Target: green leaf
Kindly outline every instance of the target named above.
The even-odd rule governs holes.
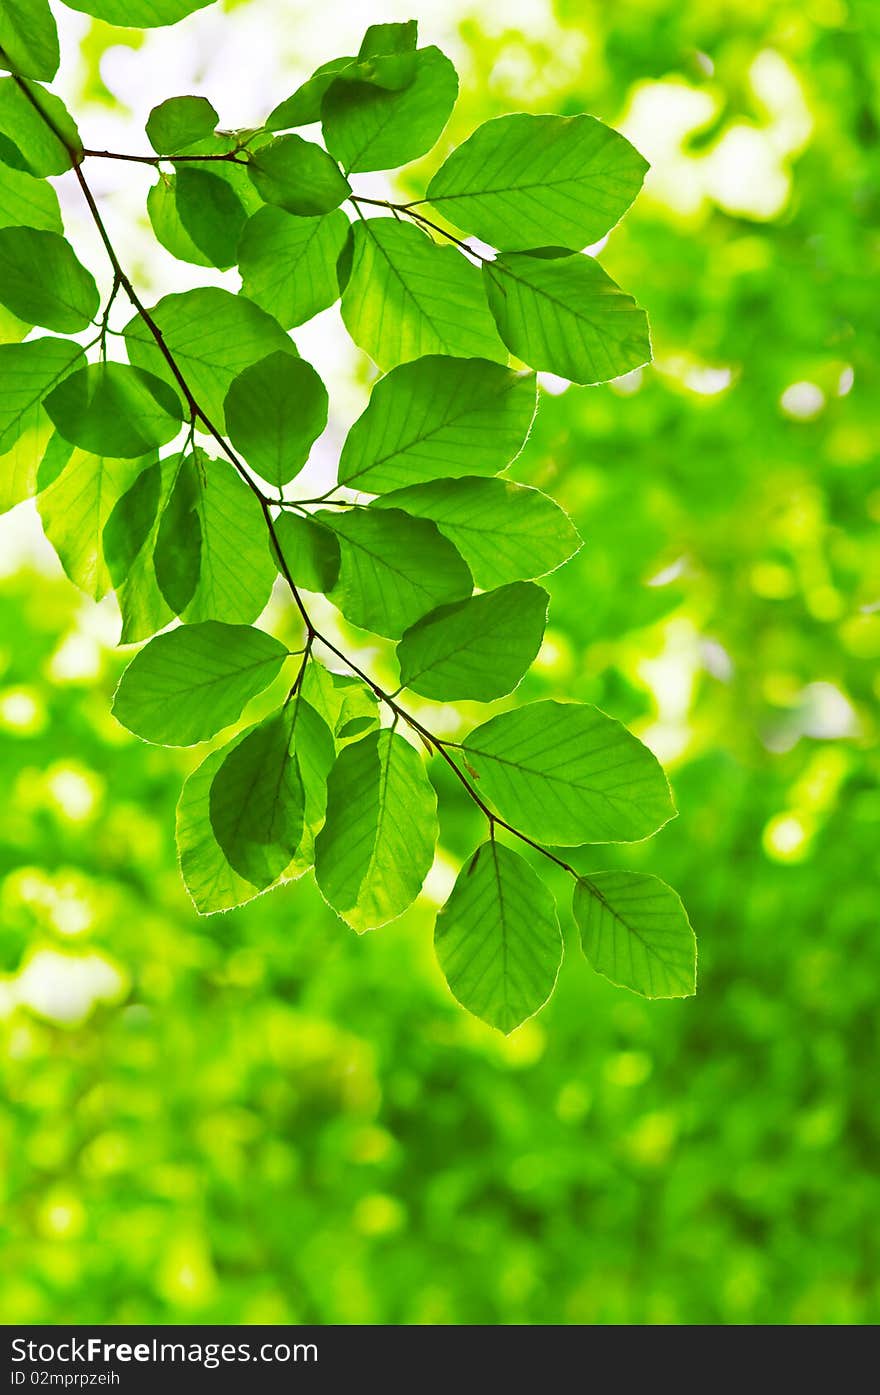
[[[327,669],[324,665],[312,660],[306,669],[301,690],[302,694],[321,716],[332,732],[337,745],[341,746],[370,730],[380,727],[380,713],[377,696],[360,679],[348,674],[341,674]]]
[[[52,435],[48,442],[37,472],[37,492],[44,490],[57,480],[68,463],[74,451],[74,447],[63,439],[56,431]]]
[[[273,637],[253,627],[209,622],[185,625],[153,638],[134,658],[122,675],[113,703],[113,712],[119,722],[144,740],[163,745],[188,746],[208,739],[239,718],[248,701],[274,681],[288,655],[286,647]]]
[[[86,328],[98,311],[100,299],[94,278],[80,263],[64,238],[55,232],[20,226],[0,227],[0,302],[27,323],[65,332],[75,332]]]
[[[264,200],[298,216],[320,216],[336,208],[351,192],[350,186],[333,159],[319,146],[295,134],[290,134],[276,138],[253,153],[249,159],[247,168],[253,183]]]
[[[142,459],[111,459],[68,447],[69,459],[57,477],[41,493],[38,506],[46,535],[58,554],[66,573],[76,585],[98,601],[110,588],[112,581],[104,562],[102,540],[105,524],[118,501],[149,462]]]
[[[12,314],[13,313],[0,304],[0,344],[10,344],[22,342],[29,334],[33,327]]]
[[[61,99],[36,84],[25,80],[20,84],[15,78],[0,78],[0,162],[39,177],[60,174],[71,168],[71,149],[80,157],[83,148],[76,128]],[[45,113],[48,121],[44,120],[41,112]]]
[[[376,31],[404,30],[408,25],[377,25],[368,30],[358,57],[347,56],[331,60],[320,66],[306,82],[272,111],[266,123],[266,128],[271,131],[312,124],[320,120],[323,98],[334,80],[367,84],[395,91],[411,84],[416,71],[415,43],[409,44],[409,38]],[[384,44],[392,45],[386,51]]]
[[[172,254],[184,260],[227,269],[236,263],[239,240],[248,218],[248,211],[229,182],[210,171],[183,165],[171,176],[161,172],[158,183],[151,188],[147,200],[148,213],[156,235]]]
[[[23,344],[0,345],[0,455],[9,449],[28,424],[30,415],[40,404],[45,395],[67,374],[83,352],[79,344],[65,339],[46,337]]]
[[[123,615],[122,644],[142,639],[169,623],[179,605],[188,622],[216,620],[247,624],[258,617],[269,599],[276,572],[260,505],[253,493],[224,459],[212,460],[199,450],[182,462],[179,454],[162,461],[161,471],[147,472],[118,504],[105,528],[105,554]],[[194,513],[183,511],[189,489],[195,488]],[[187,482],[178,487],[187,493],[176,494],[181,475]],[[195,577],[197,581],[194,593],[189,592]]]
[[[401,509],[415,516],[431,518],[461,553],[471,570],[477,587],[487,589],[519,579],[533,579],[556,569],[577,552],[583,544],[568,516],[550,497],[535,489],[503,479],[464,478],[455,480],[439,480],[391,492],[373,503],[372,507]]]
[[[480,846],[460,873],[449,898],[437,916],[434,942],[439,964],[453,995],[465,1009],[507,1035],[541,1008],[553,992],[562,958],[563,946],[553,897],[527,862],[507,847],[493,840]]]
[[[0,513],[38,492],[38,467],[55,432],[42,404],[42,397],[83,359],[80,345],[58,339],[40,339],[24,344],[0,345],[0,487]]]
[[[291,758],[298,704],[293,703],[262,721],[227,755],[214,778],[210,793],[210,816],[215,838],[233,869],[258,888],[268,887],[288,866],[297,849],[304,829],[305,791],[296,760]]]
[[[197,911],[204,916],[225,911],[244,904],[261,894],[255,886],[238,875],[230,865],[215,838],[210,819],[210,792],[214,778],[227,756],[248,735],[247,730],[237,735],[230,744],[210,754],[185,781],[177,806],[176,835],[179,863],[183,881]],[[302,875],[305,867],[293,871],[292,876]]]
[[[349,221],[340,209],[318,218],[298,218],[276,207],[266,206],[255,213],[245,225],[238,251],[243,293],[272,313],[285,328],[293,328],[334,303],[340,293],[337,265],[349,235]]]
[[[497,248],[516,251],[555,243],[577,249],[598,241],[621,217],[639,192],[648,164],[622,135],[590,115],[573,116],[513,114],[487,121],[447,158],[428,185],[427,200],[454,224]]]
[[[346,56],[325,62],[289,97],[276,106],[267,119],[266,128],[271,131],[283,130],[293,127],[312,124],[320,120],[323,97],[336,76],[349,70],[357,69],[358,61],[354,56]]]
[[[318,593],[330,592],[338,579],[340,567],[340,548],[336,535],[312,517],[285,511],[274,522],[274,530],[283,559],[295,583],[307,590]]]
[[[227,461],[210,458],[197,450],[196,459],[200,484],[196,504],[201,536],[201,550],[199,579],[195,594],[183,616],[189,622],[219,620],[247,623],[257,618],[267,603],[277,574],[263,515],[257,498]]]
[[[395,220],[375,218],[358,222],[353,228],[353,257],[351,274],[342,296],[342,316],[351,338],[383,369],[430,354],[489,358],[506,362],[507,354],[499,339],[482,290],[479,272],[455,248],[438,246],[418,228]]]
[[[615,984],[652,999],[692,996],[696,990],[696,941],[684,907],[675,891],[656,877],[627,871],[612,871],[593,874],[576,882],[572,911],[580,931],[583,952],[594,969]]]
[[[112,509],[105,525],[102,537],[102,550],[112,585],[117,588],[122,586],[135,562],[157,525],[161,502],[169,497],[178,476],[179,456],[160,462],[156,462],[140,472]],[[163,491],[162,485],[163,473],[168,477],[167,489]]]
[[[546,622],[549,596],[541,587],[525,582],[518,582],[438,608],[407,630],[397,647],[401,685],[423,696],[441,701],[472,700],[487,702],[511,692],[517,686],[539,651]]]
[[[42,81],[51,81],[56,75],[59,64],[59,44],[56,24],[47,0],[3,0],[0,16],[0,65],[15,73]]]
[[[178,475],[180,456],[172,456],[146,469],[117,503],[106,522],[103,537],[103,550],[106,567],[113,583],[122,618],[122,628],[119,643],[124,645],[144,640],[169,624],[174,615],[159,586],[155,570],[154,557],[159,528]]]
[[[233,870],[216,840],[210,818],[210,794],[215,777],[230,753],[255,730],[251,728],[237,734],[229,744],[210,754],[185,782],[177,808],[177,841],[181,873],[190,896],[199,914],[208,915],[241,905],[263,893]],[[299,878],[313,861],[315,835],[323,823],[326,806],[327,778],[334,759],[333,741],[325,722],[306,702],[300,701],[294,754],[305,791],[305,821],[299,848],[272,887]]]
[[[213,265],[210,257],[196,243],[184,225],[178,208],[177,193],[178,189],[177,172],[170,174],[160,170],[158,180],[148,191],[146,205],[151,226],[157,240],[174,258],[193,264],[206,267]]]
[[[173,439],[180,431],[181,415],[178,398],[161,379],[144,370],[112,361],[82,367],[63,379],[44,400],[45,409],[60,434],[67,440],[84,450],[114,458],[141,456]]]
[[[392,169],[416,159],[430,150],[441,134],[450,116],[458,94],[458,77],[452,64],[438,48],[431,46],[416,51],[414,76],[401,91],[388,91],[369,83],[335,80],[328,86],[321,108],[324,137],[328,150],[341,162],[346,173]]]
[[[206,98],[198,96],[182,96],[167,99],[152,109],[146,124],[146,134],[154,150],[160,155],[174,155],[213,133],[219,122],[218,113]]]
[[[418,23],[415,19],[401,22],[379,23],[371,25],[367,28],[359,49],[359,58],[366,58],[377,55],[414,52],[416,48],[418,33]]]
[[[213,0],[65,0],[66,4],[71,8],[118,26],[143,29],[170,25],[210,4]]]
[[[303,831],[288,873],[298,865],[311,866],[314,862],[316,838],[325,821],[328,793],[328,778],[336,756],[336,747],[331,729],[321,712],[307,698],[302,684],[293,704],[295,710],[293,715],[294,729],[292,756],[297,765],[305,796],[305,811]],[[313,660],[307,668],[317,667]]]
[[[150,313],[200,407],[219,431],[224,429],[223,402],[234,378],[245,368],[278,350],[297,356],[296,348],[274,318],[244,297],[211,286],[164,297]],[[174,376],[141,317],[136,315],[124,331],[129,358],[137,365],[177,386]]]
[[[465,598],[472,590],[471,574],[452,544],[439,533],[434,524],[396,511],[371,512],[360,508],[343,513],[319,512],[314,516],[336,534],[340,547],[340,576],[329,597],[351,623],[395,639],[420,617],[440,604]]]
[[[0,164],[0,228],[21,225],[61,234],[63,228],[58,199],[53,187],[44,180],[39,180],[23,171]]]
[[[246,369],[233,382],[225,399],[224,410],[228,435],[250,468],[269,483],[280,487],[292,480],[307,462],[311,448],[326,426],[328,413],[328,395],[323,382],[310,364],[286,353],[276,352]]]
[[[198,585],[201,567],[202,539],[200,512],[200,482],[195,456],[180,456],[174,484],[159,517],[153,556],[155,575],[160,591],[175,615],[182,615],[192,600]]]
[[[437,836],[436,797],[420,757],[404,738],[386,729],[361,738],[341,751],[329,776],[326,822],[314,845],[316,880],[325,900],[358,933],[384,924],[398,917],[415,899],[432,864]]]
[[[590,705],[540,701],[496,716],[469,734],[460,744],[467,765],[474,773],[480,795],[492,802],[500,815],[525,834],[543,843],[572,846],[588,843],[634,841],[650,836],[675,814],[665,773],[652,753],[621,724]]]
[[[340,457],[338,483],[374,494],[445,477],[496,473],[507,466],[521,450],[529,432],[537,403],[534,374],[515,372],[485,359],[463,359],[430,355],[395,368],[374,386],[368,407],[349,432]]]
[[[651,350],[647,317],[630,296],[624,293],[591,257],[576,255],[545,258],[509,252],[484,265],[486,295],[503,341],[515,355],[535,368],[551,372],[575,382],[590,385],[616,378],[651,361]]]
[[[294,700],[250,730],[221,763],[213,779],[209,800],[210,822],[219,847],[234,870],[260,890],[299,871],[313,861],[315,835],[323,824],[327,797],[327,779],[335,757],[334,741],[326,722],[299,693]]]

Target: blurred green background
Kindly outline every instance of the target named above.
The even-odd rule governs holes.
[[[564,916],[568,951],[555,999],[507,1041],[454,1005],[432,959],[430,898],[387,929],[357,939],[328,911],[307,881],[223,917],[198,919],[177,878],[173,810],[191,755],[138,744],[107,713],[123,656],[115,653],[112,605],[91,606],[31,548],[27,507],[4,520],[0,616],[0,1027],[5,1085],[0,1111],[3,1322],[868,1323],[880,1320],[880,1181],[877,705],[880,613],[877,331],[880,8],[837,0],[566,0],[516,5],[374,5],[371,20],[420,13],[423,43],[452,37],[464,91],[448,140],[507,109],[590,111],[622,127],[655,164],[645,192],[601,255],[604,265],[651,313],[657,364],[610,387],[547,392],[536,432],[514,473],[553,492],[572,512],[587,545],[552,582],[550,639],[522,694],[588,698],[631,724],[667,763],[681,816],[648,844],[582,853],[584,868],[618,865],[657,872],[681,891],[700,940],[700,986],[696,1000],[648,1004],[591,973]],[[65,41],[81,45],[65,93],[83,121],[103,109],[123,132],[116,148],[143,147],[110,79],[141,64],[150,104],[187,87],[211,36],[283,33],[290,66],[277,98],[305,73],[297,53],[299,10],[281,0],[252,0],[195,16],[154,43],[71,16]],[[327,58],[363,27],[364,11],[349,0],[308,19]],[[474,844],[480,825],[447,784],[443,843],[450,867]],[[193,52],[168,74],[148,56]],[[235,88],[226,87],[224,121],[236,122]]]

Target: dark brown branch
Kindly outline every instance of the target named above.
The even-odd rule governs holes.
[[[226,162],[244,165],[249,161],[240,158],[237,151],[216,154],[164,155],[137,155],[86,148],[83,151],[83,157],[97,158],[142,164],[154,167],[164,163],[178,164],[184,163]]]

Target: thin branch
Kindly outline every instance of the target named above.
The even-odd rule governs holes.
[[[247,159],[240,158],[237,150],[217,154],[163,155],[140,155],[85,148],[82,153],[84,157],[105,159],[154,166],[164,163],[178,164],[184,163],[224,162],[244,165],[248,163]]]

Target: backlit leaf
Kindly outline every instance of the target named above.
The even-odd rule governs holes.
[[[323,215],[335,209],[351,192],[350,186],[333,159],[318,145],[294,134],[288,134],[277,138],[256,150],[248,161],[248,171],[255,186],[264,200],[293,214],[307,217]]]
[[[197,457],[199,484],[196,503],[201,545],[198,586],[183,616],[189,622],[213,619],[247,623],[258,617],[268,601],[276,574],[267,531],[258,500],[227,460],[210,458],[198,450]]]
[[[324,593],[331,591],[338,579],[340,566],[340,547],[335,533],[313,517],[285,511],[275,520],[274,529],[286,567],[296,584],[311,592]]]
[[[373,512],[362,508],[344,512],[321,511],[314,516],[334,532],[340,545],[340,577],[329,596],[351,623],[395,639],[420,617],[442,603],[465,598],[472,590],[471,574],[452,544],[439,533],[434,524],[396,511]]]
[[[441,969],[454,996],[469,1011],[504,1033],[509,1033],[541,1008],[553,991],[562,957],[563,947],[553,897],[527,862],[512,850],[494,840],[482,845],[460,872],[450,897],[437,916],[434,944]]]
[[[210,4],[213,0],[65,0],[69,7],[114,25],[135,28],[151,28],[174,24],[194,12]]]
[[[219,116],[209,101],[202,96],[181,96],[167,99],[152,109],[146,124],[146,134],[154,150],[160,155],[174,155],[210,135],[219,124]]]
[[[204,287],[164,297],[150,313],[162,332],[166,343],[199,405],[218,430],[224,429],[223,402],[232,382],[244,368],[276,351],[283,351],[296,356],[295,346],[273,317],[244,297],[215,287]],[[137,315],[124,330],[130,361],[177,386],[175,378],[149,330]]]
[[[324,898],[351,927],[360,932],[383,925],[399,916],[416,898],[432,863],[437,835],[436,797],[419,754],[398,734],[385,730],[365,736],[342,749],[329,776],[326,822],[315,843],[316,879]]]
[[[491,361],[430,355],[394,368],[374,386],[368,407],[349,432],[340,457],[338,478],[341,485],[374,494],[445,477],[498,473],[521,451],[535,412],[535,375],[515,372]]]
[[[514,690],[538,653],[543,636],[549,600],[547,592],[530,582],[518,582],[436,609],[407,630],[397,647],[401,684],[423,696],[441,701],[472,700],[488,702]]]
[[[225,269],[235,265],[239,240],[248,218],[248,211],[229,181],[208,170],[193,166],[181,166],[171,176],[163,175],[148,197],[148,206],[155,231],[175,255],[182,256],[185,247],[179,237],[175,246],[159,234],[164,220],[170,233],[170,223],[166,205],[170,194],[173,198],[174,210],[184,235],[198,251],[200,262]],[[161,200],[161,207],[157,208],[156,200]]]
[[[85,329],[98,311],[100,301],[97,287],[93,277],[79,262],[66,240],[57,233],[38,228],[8,226],[0,228],[0,302],[27,323],[69,333]]]
[[[297,704],[293,703],[258,724],[226,757],[213,779],[210,795],[210,816],[215,838],[233,869],[259,889],[270,885],[288,866],[300,842],[304,825],[305,793],[297,762],[290,756],[295,735]]]
[[[0,162],[39,177],[61,174],[72,166],[70,150],[81,156],[82,147],[76,127],[60,99],[37,84],[26,80],[20,84],[14,77],[0,78]]]
[[[328,396],[322,380],[310,364],[286,353],[276,352],[248,368],[234,380],[225,399],[224,410],[228,435],[250,468],[271,484],[281,486],[293,479],[306,463],[312,446],[327,424]]]
[[[515,114],[498,117],[481,125],[447,159],[428,184],[427,199],[453,223],[501,250],[519,250],[556,244],[578,250],[599,240],[620,218],[638,193],[648,164],[621,134],[589,115],[572,116]]]
[[[684,907],[675,891],[656,877],[622,870],[590,874],[576,883],[573,903],[574,917],[579,927],[583,951],[593,968],[614,983],[652,999],[691,996],[696,990],[696,941]]]
[[[42,406],[43,399],[82,359],[82,348],[69,340],[46,337],[23,344],[0,345],[0,511],[5,511],[36,492],[38,467],[54,428]]]
[[[588,843],[642,840],[664,825],[675,814],[666,777],[653,754],[620,723],[590,705],[540,701],[498,715],[470,733],[461,743],[462,754],[475,778],[480,795],[491,801],[500,815],[519,830],[544,843],[571,846]]]
[[[548,371],[582,384],[593,384],[619,377],[650,361],[651,351],[646,314],[589,256],[573,255],[546,258],[518,253],[505,253],[493,262],[486,263],[483,270],[488,301],[503,341],[515,355],[536,369]]]
[[[238,251],[243,293],[271,312],[285,328],[291,328],[306,321],[338,299],[340,290],[336,266],[349,234],[349,223],[343,211],[336,210],[318,218],[299,218],[273,206],[264,206],[248,220],[241,237]]]
[[[57,194],[48,182],[37,179],[25,172],[0,163],[0,228],[21,225],[61,234],[63,228]]]
[[[52,483],[42,490],[38,506],[46,535],[58,554],[67,575],[83,590],[97,600],[105,594],[112,583],[103,559],[102,538],[105,525],[114,507],[148,462],[142,459],[112,459],[72,448],[67,463]]]
[[[169,624],[174,619],[174,613],[160,589],[155,569],[155,551],[159,529],[179,472],[179,456],[172,456],[146,468],[116,504],[105,525],[103,537],[103,553],[108,573],[113,583],[122,618],[120,644],[126,645],[146,639]]]
[[[184,625],[154,638],[135,656],[121,677],[112,708],[117,720],[141,738],[157,744],[189,746],[208,739],[240,716],[247,702],[273,682],[289,653],[277,639],[250,626],[225,624],[211,621],[200,624]]]
[[[479,273],[454,247],[438,245],[416,227],[389,219],[376,218],[358,222],[353,228],[353,254],[351,274],[342,296],[342,317],[352,338],[383,369],[430,354],[444,354],[468,358],[481,357],[506,362],[507,354],[497,333],[483,293]]]
[[[346,173],[395,168],[416,159],[430,150],[441,134],[450,116],[458,94],[458,78],[452,63],[436,48],[432,46],[417,50],[414,75],[400,91],[389,91],[370,83],[335,80],[329,86],[323,99],[321,110],[324,137],[328,149],[341,163]]]
[[[378,699],[371,689],[355,676],[332,671],[314,660],[307,666],[302,685],[302,694],[322,717],[332,732],[338,747],[377,727],[380,723]]]
[[[571,521],[562,508],[541,491],[504,479],[465,478],[448,480],[441,479],[392,492],[375,501],[372,507],[401,509],[416,516],[434,519],[440,531],[452,541],[471,569],[476,585],[486,590],[519,579],[533,579],[556,569],[577,552],[582,543]]]
[[[179,457],[175,481],[158,521],[153,557],[156,578],[160,591],[175,615],[182,615],[192,599],[198,585],[201,567],[202,542],[200,508],[201,487],[195,457],[191,454]]]
[[[4,0],[0,12],[0,66],[27,77],[49,82],[54,78],[59,65],[59,48],[57,28],[47,0]]]
[[[55,387],[45,400],[45,409],[60,434],[67,440],[84,450],[114,458],[140,456],[172,440],[180,431],[181,415],[178,398],[161,379],[144,370],[115,362],[90,365],[76,370]]]

